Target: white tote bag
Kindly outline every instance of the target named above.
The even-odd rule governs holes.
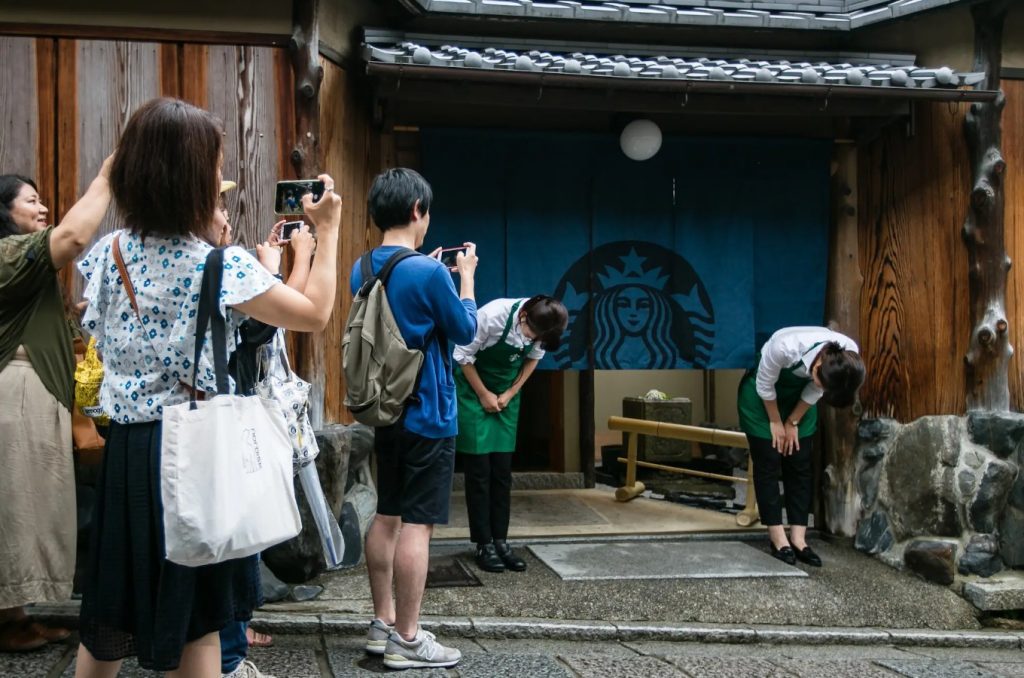
[[[301,529],[292,476],[292,446],[284,416],[277,402],[256,396],[246,397],[229,394],[224,317],[220,314],[218,301],[223,271],[223,250],[213,250],[207,258],[197,319],[192,397],[191,402],[164,408],[161,453],[161,490],[166,558],[174,563],[195,567],[250,556],[297,535]],[[195,381],[208,321],[212,328],[218,395],[205,402],[195,400]]]

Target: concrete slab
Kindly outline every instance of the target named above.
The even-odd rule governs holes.
[[[987,662],[978,664],[983,668],[1006,678],[1024,678],[1024,664],[1003,662]]]
[[[808,577],[806,572],[787,565],[765,553],[746,544],[735,542],[672,543],[668,542],[620,542],[588,544],[546,544],[529,546],[530,551],[565,581],[653,579],[717,579],[781,577]]]
[[[880,665],[908,678],[1002,678],[997,674],[974,665],[960,662],[949,662],[921,660],[887,660],[878,660]]]
[[[646,678],[682,678],[687,675],[667,662],[651,657],[640,657],[623,659],[577,655],[563,657],[563,661],[581,678],[635,678],[640,675]]]
[[[528,676],[532,678],[571,678],[572,674],[552,657],[535,654],[481,654],[465,655],[457,666],[458,676],[462,678],[506,678],[510,676]]]
[[[564,525],[605,525],[609,522],[579,498],[560,491],[531,491],[512,494],[511,512],[515,523],[541,527]],[[460,493],[453,494],[448,526],[455,528],[468,527],[468,516],[465,503],[465,495]]]
[[[696,657],[670,658],[666,660],[681,669],[688,675],[704,678],[734,678],[739,675],[748,678],[793,678],[791,674],[767,660],[754,658]]]
[[[64,655],[71,651],[64,645],[49,645],[35,651],[22,653],[0,653],[0,676],[17,676],[27,678],[46,678],[49,674],[50,667],[56,664]]]
[[[994,576],[990,578],[967,582],[964,586],[964,596],[979,609],[987,611],[1004,610],[1014,610],[1024,608],[1024,572],[1016,571],[1008,571]]]
[[[893,672],[881,667],[869,660],[809,660],[804,659],[779,662],[788,672],[800,678],[820,678],[824,676],[831,678],[893,678]]]
[[[733,515],[642,497],[624,503],[614,500],[614,487],[576,490],[530,490],[512,491],[510,538],[516,541],[531,537],[549,537],[603,535],[670,534],[713,532],[750,532],[737,526]],[[469,533],[464,493],[456,492],[452,494],[449,525],[435,527],[434,539],[468,539]],[[582,521],[574,524],[572,516],[580,516]],[[763,532],[763,528],[755,528],[755,532]]]
[[[250,648],[249,657],[262,673],[272,676],[287,676],[291,678],[322,678],[316,651],[312,649],[300,649],[296,648],[286,649],[273,647],[271,648]]]

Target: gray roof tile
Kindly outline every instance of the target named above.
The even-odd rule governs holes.
[[[722,13],[715,22],[719,25],[849,31],[864,26],[967,0],[542,0],[411,0],[430,13],[456,13],[483,16],[616,21],[653,24],[666,23],[708,25],[707,15],[695,10],[710,8]],[[788,13],[800,11],[811,15],[808,21],[794,21]],[[750,21],[749,11],[767,12],[762,21]]]
[[[914,65],[907,55],[879,53],[792,54],[788,59],[777,54],[770,59],[759,55],[726,58],[722,50],[709,50],[704,57],[690,50],[686,56],[665,54],[653,55],[591,51],[595,46],[561,53],[538,49],[506,49],[493,46],[483,47],[468,38],[470,46],[459,46],[460,38],[446,38],[439,48],[427,36],[417,35],[415,40],[395,40],[395,34],[370,30],[364,45],[364,58],[371,62],[405,64],[437,68],[464,68],[557,73],[614,78],[654,78],[705,81],[775,82],[864,87],[886,87],[955,88],[960,85],[974,86],[984,81],[984,73],[957,73],[949,67],[925,68]],[[806,17],[737,13],[722,13],[723,20],[735,19],[807,21]],[[714,20],[715,14],[707,13],[706,18]],[[820,21],[821,17],[812,15],[810,20]],[[554,43],[543,45],[550,50]]]

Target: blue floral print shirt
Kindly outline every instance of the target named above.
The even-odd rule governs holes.
[[[81,322],[85,331],[96,338],[105,370],[99,404],[118,423],[138,423],[162,419],[163,407],[187,402],[193,371],[195,325],[205,260],[212,246],[194,237],[164,238],[150,235],[144,241],[127,231],[121,231],[120,244],[124,262],[135,289],[142,320],[141,325],[122,283],[112,251],[114,232],[99,240],[77,266],[88,282],[83,295],[89,304]],[[219,302],[228,324],[228,352],[234,351],[235,330],[246,316],[229,308],[258,296],[280,282],[241,247],[229,247],[225,250],[223,283]],[[209,330],[198,370],[197,391],[216,392],[211,335]]]

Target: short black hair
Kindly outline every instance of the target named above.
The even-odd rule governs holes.
[[[528,324],[535,334],[543,349],[549,351],[558,349],[561,343],[561,338],[568,324],[568,313],[566,308],[561,302],[554,298],[546,295],[536,295],[526,301],[522,306],[521,312],[525,314]]]
[[[857,352],[845,349],[837,342],[828,342],[819,354],[819,369],[818,376],[824,391],[823,399],[825,403],[837,408],[849,407],[854,403],[857,393],[865,378],[865,368],[861,358]]]
[[[13,174],[0,175],[0,238],[21,234],[19,227],[12,219],[10,211],[24,185],[28,185],[38,192],[38,188],[32,179],[22,175]]]
[[[420,216],[425,215],[429,212],[433,196],[430,184],[416,171],[406,168],[391,168],[381,173],[375,178],[368,195],[368,208],[373,221],[382,232],[392,228],[406,225],[413,219],[413,212],[418,200]]]

